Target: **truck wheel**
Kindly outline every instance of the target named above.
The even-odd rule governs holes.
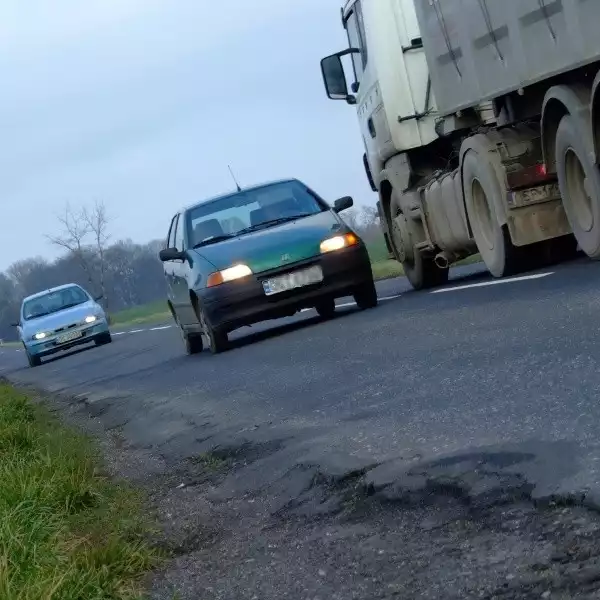
[[[519,270],[519,251],[512,243],[507,229],[501,226],[498,222],[495,206],[502,203],[502,188],[493,166],[487,157],[479,154],[476,150],[470,150],[463,159],[462,168],[463,187],[467,213],[471,227],[478,250],[490,273],[497,278],[512,274]]]
[[[432,258],[426,257],[416,248],[413,249],[414,255],[412,262],[407,261],[402,263],[405,274],[411,285],[415,290],[427,289],[440,286],[446,284],[449,278],[449,268],[442,269],[438,267]]]
[[[391,235],[391,243],[395,258],[402,264],[404,272],[412,287],[416,290],[420,290],[439,286],[448,282],[449,269],[440,269],[435,263],[432,257],[427,257],[415,246],[418,235],[415,224],[403,214],[399,194],[393,189],[391,198],[390,211],[392,221],[389,228]]]
[[[579,131],[575,119],[568,115],[562,118],[557,131],[556,140],[556,162],[558,181],[565,211],[573,232],[582,250],[591,258],[596,259],[600,258],[600,172],[590,158],[585,146],[584,137],[588,133]]]

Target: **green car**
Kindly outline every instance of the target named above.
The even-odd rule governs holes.
[[[377,306],[377,296],[367,249],[360,237],[345,224],[338,214],[354,205],[351,197],[338,199],[332,207],[300,181],[293,179],[265,184],[207,200],[180,211],[172,219],[165,247],[160,253],[168,288],[168,306],[185,340],[188,355],[202,351],[206,342],[213,353],[221,352],[228,347],[228,333],[235,329],[265,320],[290,316],[305,308],[315,308],[322,318],[334,317],[336,297],[353,296],[360,310]]]

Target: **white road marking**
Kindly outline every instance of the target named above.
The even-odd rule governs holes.
[[[112,336],[115,336],[124,335],[128,333],[127,331],[123,331],[119,332],[114,332],[113,331]]]
[[[167,326],[163,326],[151,328],[150,327],[149,331],[156,331],[169,329],[173,327],[172,325],[165,325]]]
[[[544,278],[554,274],[554,272],[547,272],[538,274],[502,279],[497,279],[489,281],[463,285],[434,290],[429,293],[433,294],[444,293],[467,289],[512,283],[530,280],[534,280]]]
[[[397,298],[401,296],[401,294],[396,295],[384,297],[379,298],[379,302],[382,302],[390,300]],[[357,302],[348,302],[350,303],[345,303],[336,305],[336,307],[341,308],[355,306]]]
[[[351,307],[356,305],[356,302],[347,302],[349,303],[336,304],[336,308],[340,308]],[[391,300],[397,298],[401,296],[401,294],[397,294],[399,295],[396,295],[378,298],[380,302]],[[306,308],[299,311],[302,313],[314,310],[313,308]]]
[[[141,332],[146,331],[143,329],[138,329],[134,330],[131,330],[125,333],[127,333],[132,334]]]

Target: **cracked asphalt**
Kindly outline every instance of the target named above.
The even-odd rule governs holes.
[[[68,418],[101,438],[111,470],[147,488],[165,530],[160,542],[174,552],[173,564],[149,583],[154,598],[166,600],[175,589],[182,599],[359,598],[600,598],[600,416],[599,389],[600,264],[579,260],[506,282],[492,282],[479,266],[457,270],[444,293],[411,292],[403,279],[379,283],[380,307],[364,313],[343,305],[334,321],[322,322],[312,313],[237,332],[229,353],[186,357],[175,328],[150,328],[118,336],[110,346],[80,351],[30,370],[15,348],[0,349],[0,374],[16,384],[37,388]]]

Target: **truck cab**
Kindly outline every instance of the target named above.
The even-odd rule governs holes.
[[[391,255],[403,264],[405,274],[416,290],[445,284],[450,266],[478,252],[493,277],[501,277],[573,256],[578,245],[591,258],[600,259],[600,39],[590,25],[600,17],[599,2],[571,2],[550,15],[541,10],[535,1],[475,4],[467,11],[462,0],[347,0],[340,12],[349,47],[320,61],[327,97],[356,106],[365,150],[364,163],[373,190],[378,192],[378,207],[382,229]],[[344,70],[343,57],[351,63]]]
[[[366,154],[367,173],[374,191],[378,189],[385,163],[394,155],[427,145],[436,139],[435,122],[437,116],[434,96],[414,6],[413,0],[348,0],[341,11],[342,24],[347,33],[348,48],[322,59],[321,67],[328,98],[335,100],[342,100],[356,107]],[[350,57],[345,66],[341,59],[345,57]]]

